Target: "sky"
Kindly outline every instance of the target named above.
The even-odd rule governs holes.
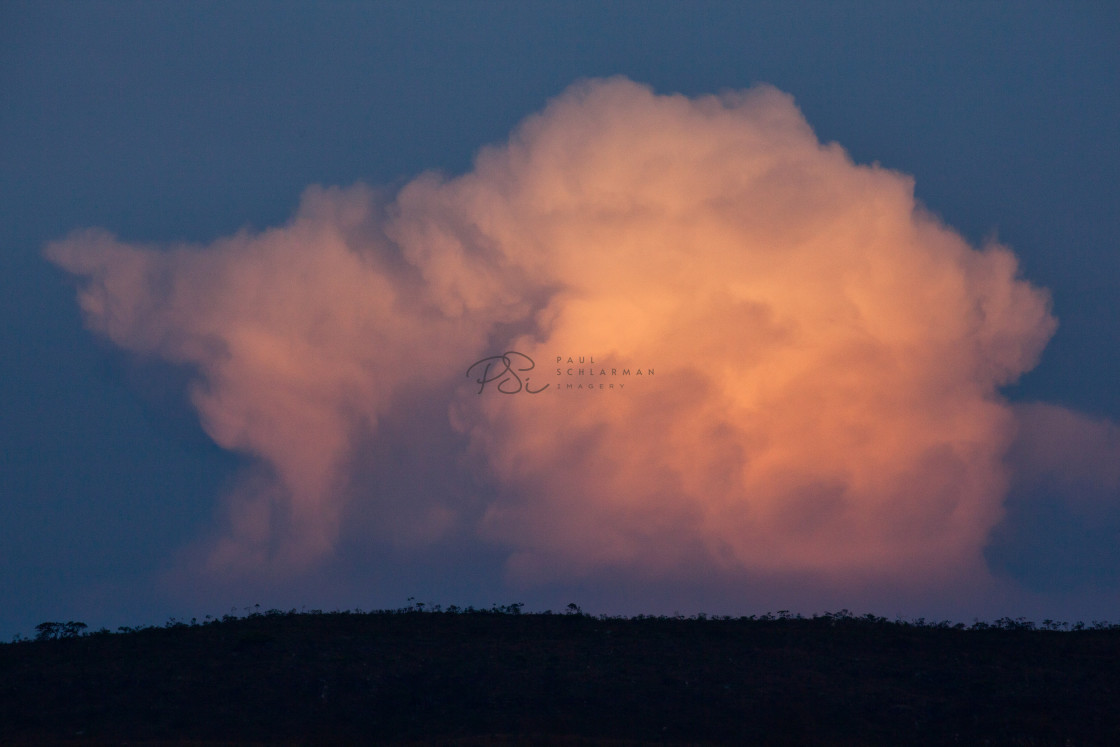
[[[693,2],[0,3],[0,440],[0,635],[6,640],[50,619],[114,628],[252,609],[376,609],[430,603],[639,614],[850,611],[905,618],[1120,621],[1120,140],[1120,13],[1112,3],[751,3]]]

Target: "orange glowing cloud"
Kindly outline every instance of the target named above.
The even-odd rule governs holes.
[[[801,572],[840,586],[886,579],[933,583],[983,569],[982,547],[1000,515],[1009,480],[1005,457],[1016,434],[1016,415],[998,391],[1034,365],[1055,327],[1046,294],[1020,278],[1013,253],[995,244],[976,250],[914,202],[912,178],[877,166],[856,166],[839,146],[819,142],[789,96],[769,87],[708,97],[660,96],[626,79],[579,82],[521,125],[506,144],[481,150],[472,171],[456,178],[421,175],[383,205],[368,188],[310,189],[290,224],[258,235],[239,234],[204,247],[135,248],[98,232],[77,233],[47,248],[48,258],[85,281],[80,300],[90,327],[123,348],[195,367],[199,377],[191,395],[207,433],[221,446],[257,457],[265,469],[231,496],[228,532],[209,551],[216,566],[300,567],[332,551],[353,508],[398,510],[374,485],[356,485],[352,473],[366,442],[392,438],[384,414],[417,391],[447,411],[441,428],[460,435],[494,491],[470,510],[438,496],[415,496],[437,529],[423,534],[432,543],[455,522],[510,551],[509,572],[522,582],[580,578],[606,568],[648,576],[710,570],[759,576]],[[463,373],[473,361],[508,350],[531,356],[534,394],[480,391]]]
[[[79,298],[91,328],[126,349],[194,367],[199,375],[190,395],[206,432],[220,446],[256,457],[264,464],[230,498],[230,534],[213,549],[211,561],[218,566],[281,567],[311,563],[330,551],[338,537],[347,488],[341,471],[355,434],[375,427],[403,387],[430,384],[447,375],[446,359],[465,360],[481,345],[491,318],[448,317],[419,299],[417,272],[400,261],[380,236],[372,192],[357,186],[348,190],[309,189],[290,225],[254,236],[241,234],[206,247],[139,248],[126,245],[99,231],[80,232],[46,249],[50,260],[88,280]]]

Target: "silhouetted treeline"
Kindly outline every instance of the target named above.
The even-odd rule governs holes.
[[[968,626],[946,622],[896,621],[844,611],[805,618],[784,612],[756,617],[593,617],[571,604],[564,612],[523,614],[520,603],[479,610],[413,604],[400,610],[372,612],[249,612],[146,628],[85,632],[83,623],[42,623],[35,639],[0,645],[0,740],[7,742],[83,742],[434,743],[479,744],[492,741],[551,743],[921,744],[1120,745],[1120,625],[1005,620]]]

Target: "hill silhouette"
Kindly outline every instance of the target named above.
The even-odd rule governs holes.
[[[444,744],[892,744],[1120,745],[1120,626],[1037,626],[1012,620],[970,626],[896,621],[844,612],[805,618],[783,615],[745,618],[595,617],[578,612],[521,614],[521,604],[482,610],[428,610],[418,604],[399,611],[310,613],[272,611],[190,624],[83,634],[79,623],[40,625],[39,640],[0,644],[0,741],[7,743],[344,744],[367,743]]]

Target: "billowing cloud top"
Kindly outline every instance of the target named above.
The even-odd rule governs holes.
[[[219,445],[256,457],[262,468],[229,497],[229,526],[208,552],[212,567],[299,568],[332,553],[355,511],[393,522],[403,503],[359,471],[363,449],[397,438],[408,418],[386,416],[404,401],[437,402],[440,418],[425,420],[414,445],[458,434],[463,453],[430,465],[436,472],[475,464],[489,483],[483,498],[417,492],[406,501],[426,543],[459,528],[509,551],[508,571],[522,580],[573,579],[607,568],[644,577],[683,573],[810,574],[839,585],[905,578],[918,583],[983,569],[981,549],[1000,512],[1009,479],[1004,460],[1016,432],[1016,416],[997,391],[1034,365],[1055,327],[1046,294],[1018,277],[1015,256],[997,244],[977,251],[915,203],[911,178],[883,168],[855,165],[837,144],[820,144],[789,96],[766,86],[716,97],[662,96],[618,78],[578,83],[522,124],[506,144],[482,149],[471,172],[452,179],[426,173],[383,200],[367,187],[309,189],[288,226],[219,240],[208,246],[139,247],[97,231],[79,232],[47,248],[49,259],[84,280],[80,301],[90,327],[125,349],[193,367],[198,376],[190,395],[205,430]],[[533,358],[532,388],[508,396],[463,375],[472,362],[509,349]]]

